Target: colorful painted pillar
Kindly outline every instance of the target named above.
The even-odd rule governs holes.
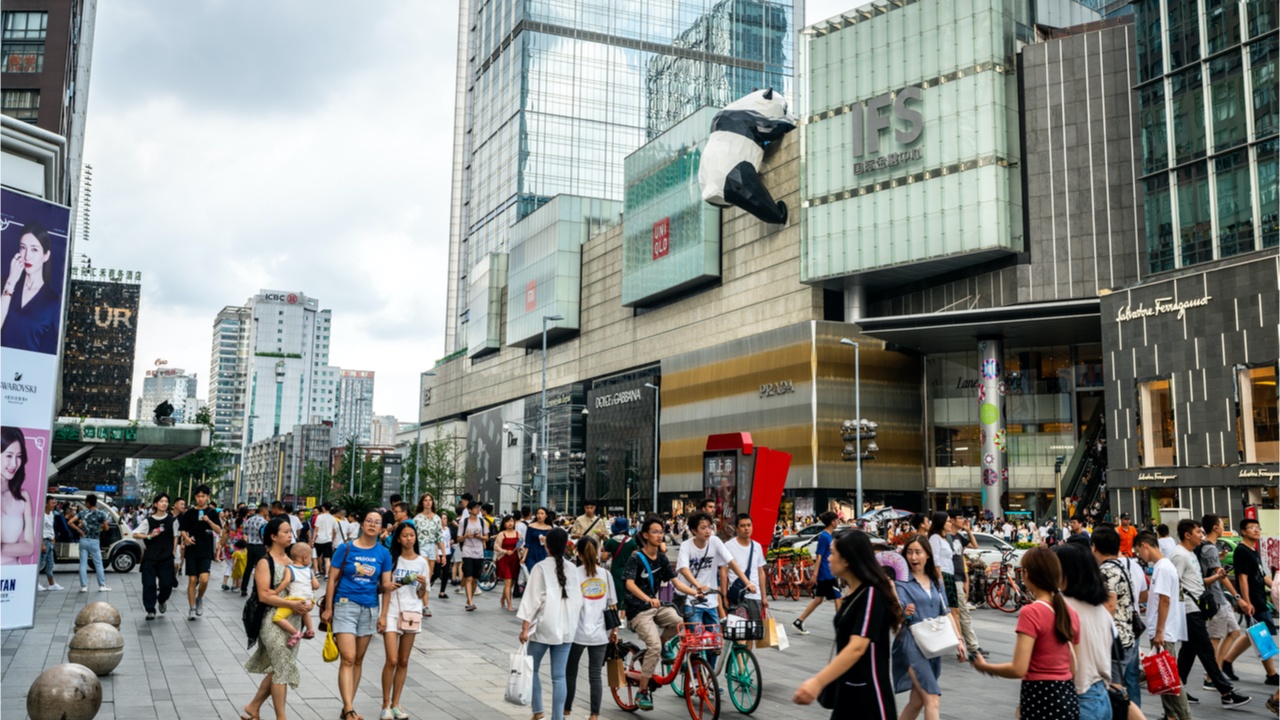
[[[981,466],[983,509],[998,518],[1003,515],[1001,499],[1007,487],[1008,473],[1006,462],[1006,438],[1004,404],[1003,341],[999,338],[985,338],[978,342],[980,373],[978,392],[981,448]]]

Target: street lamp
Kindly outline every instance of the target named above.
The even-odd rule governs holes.
[[[352,448],[350,460],[351,464],[351,468],[349,492],[349,496],[354,496],[355,480],[355,465],[357,461],[358,452],[357,443],[358,435],[353,433],[347,439],[351,444]]]
[[[645,383],[645,387],[654,390],[654,445],[653,449],[654,457],[653,463],[654,467],[653,476],[653,513],[658,514],[659,470],[659,410],[660,388],[656,384],[650,383]]]
[[[565,317],[558,315],[543,315],[542,320],[542,380],[540,417],[542,438],[541,443],[543,450],[541,456],[540,472],[541,476],[540,489],[540,506],[546,507],[548,500],[547,465],[546,449],[549,445],[548,434],[547,409],[547,336],[549,323],[563,321]]]
[[[851,345],[855,351],[855,415],[857,419],[857,427],[855,433],[857,449],[856,472],[856,510],[855,518],[863,513],[863,487],[861,433],[863,421],[860,410],[860,344],[848,338],[841,338],[840,343],[844,345]]]
[[[419,502],[420,495],[419,484],[419,480],[421,475],[422,455],[422,430],[423,426],[422,411],[423,406],[422,401],[424,398],[422,394],[425,378],[437,376],[436,371],[431,370],[421,373],[420,384],[420,403],[415,464],[414,491],[414,503]]]

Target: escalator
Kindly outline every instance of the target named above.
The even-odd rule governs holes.
[[[1100,507],[1092,514],[1099,519],[1105,517],[1109,510],[1108,496],[1103,493],[1105,485],[1105,472],[1107,465],[1105,438],[1106,433],[1104,408],[1102,403],[1096,403],[1083,433],[1065,467],[1061,478],[1063,498],[1079,498],[1074,507],[1077,514],[1091,507],[1095,501],[1101,500]],[[1058,498],[1049,507],[1048,517],[1056,516]]]

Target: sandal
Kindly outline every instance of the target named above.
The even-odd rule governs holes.
[[[242,709],[239,715],[240,720],[260,720],[258,715],[253,715],[249,714],[247,710]]]
[[[302,633],[300,632],[296,632],[288,638],[286,643],[287,647],[291,649],[295,647],[301,641],[302,637]]]
[[[364,720],[363,717],[356,713],[357,712],[353,709],[345,711],[341,714],[339,720]]]
[[[313,630],[308,629],[302,633],[302,639],[314,639],[316,635]]]

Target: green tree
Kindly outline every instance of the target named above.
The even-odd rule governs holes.
[[[149,466],[141,484],[146,498],[165,491],[174,498],[187,496],[188,490],[203,481],[212,487],[216,499],[220,491],[235,480],[227,477],[231,468],[226,463],[228,454],[220,440],[214,436],[210,446],[175,460],[156,460]],[[198,413],[196,422],[208,428],[212,436],[213,424],[210,412],[205,408]]]
[[[367,451],[358,447],[354,438],[348,440],[341,461],[332,478],[334,485],[342,492],[348,492],[354,479],[355,490],[354,494],[375,503],[381,503],[383,460],[381,456],[370,456]]]
[[[406,460],[405,471],[402,480],[402,495],[411,496],[414,491],[414,474],[418,473],[418,493],[430,492],[437,501],[437,508],[441,508],[452,502],[464,484],[468,465],[465,445],[456,437],[445,437],[443,428],[436,426],[432,440],[423,443],[420,450],[416,441],[411,444],[408,455],[412,460],[412,465]],[[420,453],[421,463],[417,462]]]
[[[301,481],[299,493],[301,497],[313,496],[318,498],[317,502],[332,498],[336,494],[334,488],[334,480],[327,467],[312,461],[306,464],[301,474]]]

